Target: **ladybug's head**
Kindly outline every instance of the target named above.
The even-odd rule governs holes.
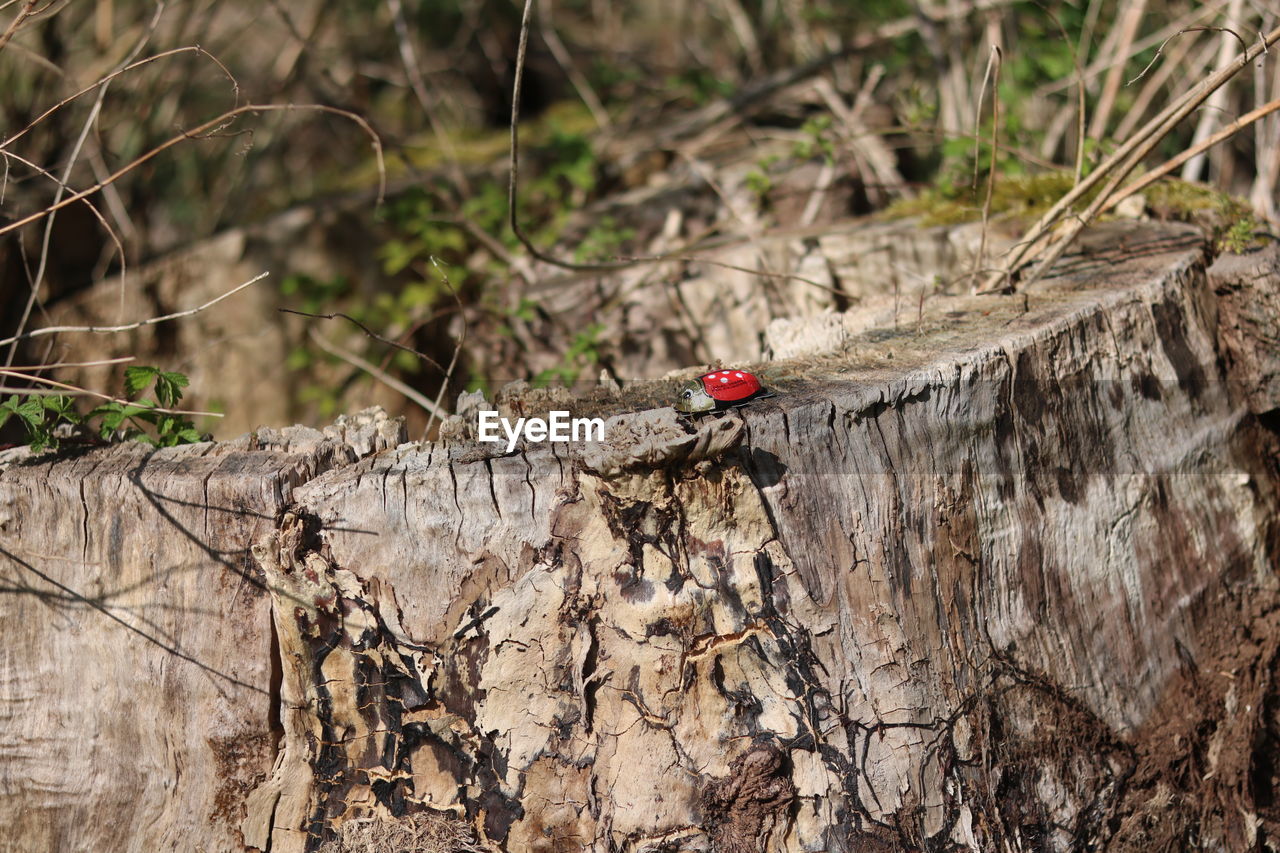
[[[687,383],[683,386],[676,400],[673,405],[676,410],[683,413],[693,414],[713,411],[716,407],[716,402],[706,391],[701,381],[695,380]]]

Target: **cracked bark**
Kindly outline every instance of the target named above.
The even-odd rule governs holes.
[[[110,684],[125,681],[166,742],[117,722],[97,760],[143,768],[128,804],[85,782],[36,799],[153,827],[145,848],[44,811],[60,842],[90,839],[105,849],[234,849],[225,838],[275,852],[316,850],[350,820],[448,811],[499,851],[746,851],[1175,849],[1188,839],[1239,850],[1280,832],[1272,711],[1276,700],[1278,484],[1270,386],[1265,339],[1278,282],[1205,267],[1200,239],[1184,229],[1129,226],[1100,230],[1022,302],[992,297],[953,300],[918,329],[877,329],[851,350],[796,362],[786,393],[688,433],[660,410],[611,420],[608,445],[496,455],[466,442],[397,448],[270,482],[224,528],[209,514],[207,547],[233,551],[257,584],[250,598],[233,597],[230,570],[201,557],[208,581],[167,589],[152,576],[138,594],[141,604],[216,601],[226,621],[192,618],[168,624],[263,694],[211,690],[192,666],[114,639]],[[52,515],[81,485],[136,513],[140,483],[172,482],[181,454],[141,459],[122,449],[43,465],[8,465],[0,477],[11,511],[0,530],[44,554],[29,513]],[[51,751],[61,772],[82,732],[102,723],[75,681],[101,662],[76,656],[91,640],[42,610],[66,611],[45,592],[0,599],[29,649],[53,642],[77,675],[6,676],[11,694],[22,683],[76,732]],[[132,576],[142,540],[169,561],[193,540],[125,531],[124,549],[108,544],[102,514],[76,535],[66,585],[86,586],[93,575],[78,559],[115,561],[100,573],[113,588]],[[220,800],[209,790],[224,771],[193,741],[218,719],[244,744]],[[10,712],[3,741],[30,745],[47,730]],[[30,799],[50,773],[40,762],[20,756],[14,765]],[[0,807],[24,839],[46,840],[7,795]],[[210,478],[206,507],[251,487]],[[176,741],[185,770],[171,792],[162,763]],[[279,731],[270,728],[271,654],[278,656]],[[165,661],[155,685],[128,676],[148,660]],[[113,721],[127,697],[108,696]]]

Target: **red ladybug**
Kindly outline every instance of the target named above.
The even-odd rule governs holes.
[[[685,384],[674,406],[677,411],[689,414],[696,414],[723,410],[744,405],[752,400],[771,395],[753,374],[743,370],[721,369],[703,375]]]

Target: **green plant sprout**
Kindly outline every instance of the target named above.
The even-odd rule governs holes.
[[[808,119],[801,128],[804,138],[794,143],[792,150],[793,156],[801,160],[808,160],[820,154],[828,165],[835,161],[836,146],[831,115],[819,115]]]
[[[37,453],[61,448],[61,425],[79,426],[95,432],[102,441],[133,440],[159,447],[201,442],[203,438],[188,418],[169,411],[178,405],[189,382],[184,374],[166,371],[150,366],[132,366],[125,369],[124,400],[111,400],[82,416],[75,408],[73,398],[67,395],[35,396],[12,395],[0,403],[0,426],[16,416],[25,428],[28,448]],[[143,391],[154,384],[154,399],[136,399]]]

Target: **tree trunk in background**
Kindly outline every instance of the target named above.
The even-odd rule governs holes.
[[[651,851],[1128,850],[1259,847],[1280,835],[1280,698],[1278,662],[1276,356],[1280,255],[1274,250],[1205,269],[1203,244],[1189,229],[1131,225],[1100,229],[1025,296],[940,298],[915,321],[858,335],[837,352],[809,353],[764,369],[780,396],[687,428],[665,409],[614,417],[605,444],[503,447],[461,442],[396,447],[384,422],[305,442],[301,433],[152,453],[128,447],[0,468],[6,654],[0,682],[0,737],[5,782],[0,817],[17,849],[357,851],[352,835],[446,817],[476,835],[453,849]]]

